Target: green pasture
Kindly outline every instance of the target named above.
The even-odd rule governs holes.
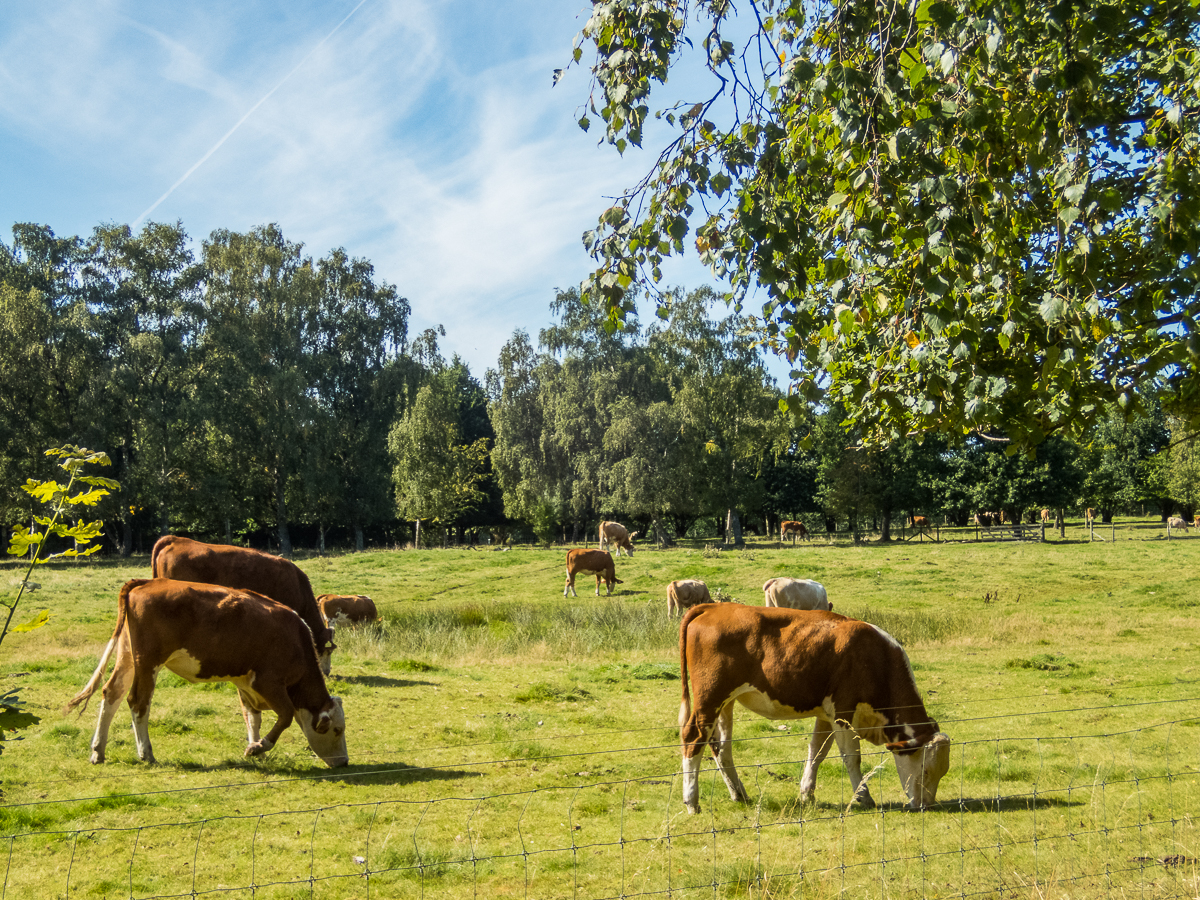
[[[860,544],[752,542],[744,551],[691,546],[619,558],[614,596],[596,598],[591,577],[577,579],[578,599],[563,599],[564,548],[412,550],[300,559],[317,592],[363,592],[376,599],[382,625],[338,632],[330,689],[344,698],[351,765],[332,771],[313,757],[295,725],[265,758],[244,759],[245,732],[232,685],[192,686],[166,672],[159,679],[149,726],[159,765],[138,763],[126,712],[114,724],[106,765],[87,763],[96,705],[79,717],[59,712],[89,676],[114,624],[117,588],[130,577],[148,577],[148,559],[43,566],[21,618],[49,609],[49,626],[7,638],[0,659],[3,686],[19,688],[43,721],[0,755],[1,898],[196,896],[245,897],[731,897],[1192,897],[1200,890],[1200,717],[1199,595],[1193,585],[1200,539],[1167,540],[1155,523],[1130,521],[1095,542],[1080,527],[1049,543],[900,541]],[[863,747],[877,810],[848,809],[848,781],[835,752],[821,770],[815,805],[799,807],[797,789],[810,722],[770,723],[742,709],[735,715],[736,757],[753,804],[734,804],[713,771],[704,772],[701,816],[687,816],[679,798],[677,622],[666,615],[665,584],[692,576],[744,603],[761,604],[761,583],[780,574],[823,581],[837,612],[874,621],[904,643],[930,710],[955,743],[936,809],[908,812],[889,754]],[[14,591],[19,569],[0,565],[0,588]]]

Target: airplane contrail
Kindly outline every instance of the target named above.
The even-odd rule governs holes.
[[[224,144],[250,116],[296,73],[318,49],[326,43],[368,0],[361,0],[324,38],[313,47],[305,57],[256,103],[194,164],[161,196],[132,223],[131,228],[135,228],[140,224]]]

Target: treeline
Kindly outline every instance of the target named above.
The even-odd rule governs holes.
[[[889,532],[897,518],[916,512],[966,521],[976,509],[1005,510],[1013,517],[1033,507],[1099,507],[1105,515],[1146,507],[1190,515],[1200,504],[1200,465],[1191,441],[1158,412],[1128,420],[1113,409],[1085,443],[1049,438],[1032,458],[969,435],[958,443],[903,441],[885,450],[857,451],[838,403],[800,413],[780,411],[781,392],[764,369],[754,321],[735,313],[713,318],[715,296],[708,290],[671,293],[656,320],[644,326],[632,315],[617,328],[573,291],[560,292],[551,305],[554,322],[536,337],[517,331],[481,384],[460,359],[444,360],[438,346],[441,328],[409,338],[409,303],[364,261],[337,249],[316,260],[270,225],[243,234],[218,230],[202,243],[197,257],[181,224],[149,224],[136,234],[123,225],[101,225],[88,237],[59,238],[42,225],[16,225],[11,245],[0,243],[0,516],[6,526],[29,520],[32,502],[19,485],[51,471],[41,452],[69,441],[109,452],[123,490],[103,509],[111,552],[140,552],[168,529],[224,541],[247,540],[291,554],[294,542],[323,549],[327,534],[341,546],[470,540],[485,532],[521,532],[544,541],[592,539],[599,518],[618,518],[664,544],[689,534],[741,539],[742,527],[773,531],[781,518],[825,519],[832,528]]]

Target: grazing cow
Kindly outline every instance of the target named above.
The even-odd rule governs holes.
[[[574,584],[576,575],[581,572],[593,572],[596,576],[596,596],[598,596],[602,576],[606,584],[608,596],[612,594],[613,585],[624,583],[615,577],[615,565],[613,559],[607,552],[602,550],[573,549],[568,551],[566,563],[567,578],[564,590],[564,598],[570,594],[577,597]]]
[[[832,610],[832,605],[822,584],[812,580],[782,577],[769,580],[763,585],[765,607],[779,607],[806,610]]]
[[[804,523],[800,521],[792,521],[788,520],[781,523],[780,536],[781,543],[790,534],[806,541],[809,535]]]
[[[919,532],[930,530],[931,524],[929,518],[925,516],[909,515],[909,525]]]
[[[734,765],[732,755],[733,700],[769,719],[817,717],[800,786],[802,801],[813,800],[818,768],[836,739],[856,797],[865,808],[875,805],[861,775],[860,737],[892,751],[902,785],[914,809],[934,803],[939,782],[950,766],[950,740],[926,711],[905,652],[893,638],[875,626],[832,613],[711,604],[688,611],[680,626],[682,698],[680,713],[684,803],[690,813],[699,813],[699,773],[704,745],[709,745],[733,800],[749,801]]]
[[[632,556],[634,552],[632,542],[639,532],[628,532],[625,527],[616,522],[602,521],[599,527],[599,549],[608,552],[611,545],[615,544],[617,557],[623,548],[628,555]]]
[[[1085,523],[1090,526],[1094,521],[1096,516],[1094,509],[1089,507],[1085,511]]]
[[[673,616],[676,611],[682,612],[687,609],[702,603],[709,603],[713,602],[706,584],[702,581],[693,579],[672,581],[667,587],[668,599],[668,615]]]
[[[322,676],[310,628],[295,611],[260,594],[207,584],[161,579],[128,581],[119,592],[117,625],[88,684],[68,703],[67,711],[87,702],[99,686],[110,658],[115,651],[114,669],[102,691],[102,700],[92,746],[91,763],[104,763],[109,729],[122,698],[128,695],[139,759],[155,762],[148,732],[148,716],[158,670],[164,666],[191,683],[229,681],[237,687],[249,738],[245,756],[259,755],[271,749],[294,718],[298,721],[313,751],[332,768],[348,764],[342,700],[329,694]],[[260,737],[261,712],[268,708],[277,714],[277,722],[265,737]]]
[[[315,599],[308,577],[292,561],[251,549],[225,545],[212,545],[177,536],[167,535],[157,540],[152,551],[151,563],[153,577],[220,585],[262,594],[295,610],[312,630],[324,675],[330,673],[333,631],[328,628]]]
[[[343,622],[347,624],[370,623],[379,621],[377,610],[372,599],[364,595],[341,595],[325,594],[316,598],[320,610],[326,622],[334,626]]]
[[[1040,510],[1040,518],[1041,522],[1046,523],[1050,521],[1051,517],[1051,512],[1049,508],[1044,508]]]
[[[1186,530],[1188,523],[1182,517],[1174,516],[1168,519],[1168,524],[1170,528],[1180,530]]]

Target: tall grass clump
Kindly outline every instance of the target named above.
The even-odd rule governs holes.
[[[925,642],[938,643],[948,641],[961,635],[978,631],[980,623],[962,612],[951,610],[887,610],[868,606],[858,610],[850,610],[843,613],[875,625],[894,637],[902,644]]]
[[[486,654],[513,656],[545,643],[570,656],[590,656],[617,652],[670,650],[678,640],[678,622],[669,618],[658,603],[633,604],[612,600],[604,602],[548,605],[511,603],[475,604],[454,607],[406,609],[386,616],[380,628],[353,637],[356,652],[383,658],[412,657],[443,660]]]

